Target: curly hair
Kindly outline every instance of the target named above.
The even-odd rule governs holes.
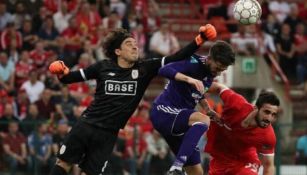
[[[231,45],[224,41],[218,40],[220,41],[216,41],[210,49],[209,54],[212,59],[219,62],[224,65],[227,66],[234,64],[235,60],[235,52]]]
[[[115,53],[115,49],[121,48],[120,47],[123,41],[127,38],[132,37],[132,34],[127,31],[126,29],[119,28],[114,30],[113,30],[107,35],[104,44],[103,42],[103,47],[105,55],[109,58],[115,61],[116,59],[117,61],[117,56]]]

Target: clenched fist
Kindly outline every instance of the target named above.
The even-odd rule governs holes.
[[[211,41],[215,39],[217,35],[217,34],[216,30],[214,26],[210,24],[206,24],[205,26],[201,26],[199,29],[199,35],[196,36],[195,40],[197,44],[198,45],[199,45],[203,44],[206,40],[210,40]]]
[[[53,74],[60,75],[65,75],[69,73],[69,68],[65,65],[63,61],[55,61],[51,63],[49,67],[49,71]]]

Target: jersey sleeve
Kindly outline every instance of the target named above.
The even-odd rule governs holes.
[[[220,94],[220,96],[224,104],[224,108],[226,109],[226,108],[230,109],[228,108],[238,109],[243,106],[243,105],[248,103],[244,97],[230,89],[224,89]]]
[[[259,148],[257,148],[257,152],[262,155],[267,156],[273,156],[275,151],[276,142],[276,138],[273,130],[271,127],[271,131],[268,131],[269,134],[266,136],[264,141],[260,144]],[[263,135],[258,136],[263,138]]]
[[[88,67],[84,69],[80,69],[75,71],[69,72],[70,73],[66,75],[61,78],[60,79],[61,82],[67,84],[73,83],[76,82],[86,81],[92,79],[97,79],[99,74],[99,70],[101,62],[96,62],[98,63],[93,64]]]
[[[199,47],[196,43],[195,41],[194,41],[189,44],[175,53],[171,55],[163,57],[164,58],[155,58],[147,59],[143,62],[147,63],[145,64],[148,69],[146,70],[150,70],[153,74],[157,74],[160,68],[169,63],[179,61],[186,59],[188,59],[196,52]]]
[[[158,74],[165,77],[170,79],[174,79],[175,75],[179,72],[185,74],[187,74],[191,72],[191,70],[196,69],[198,68],[195,65],[199,64],[197,63],[195,64],[190,62],[190,60],[182,60],[184,61],[174,62],[176,63],[171,63],[165,66],[160,68]]]

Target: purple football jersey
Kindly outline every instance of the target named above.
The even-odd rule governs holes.
[[[180,109],[194,109],[196,105],[200,100],[205,97],[191,85],[185,82],[179,81],[174,80],[174,75],[175,77],[176,71],[199,80],[202,80],[206,91],[208,90],[212,83],[214,78],[207,69],[203,65],[203,61],[208,58],[193,54],[190,59],[182,61],[169,64],[159,69],[159,74],[170,79],[166,86],[164,91],[158,96],[154,102],[156,104],[162,104],[167,106],[171,106]]]

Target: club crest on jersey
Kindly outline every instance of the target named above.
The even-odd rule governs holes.
[[[109,95],[123,95],[132,96],[136,95],[137,83],[136,81],[122,81],[106,80],[105,83],[105,93]]]
[[[133,79],[137,79],[139,76],[139,71],[137,69],[133,69],[135,70],[132,70],[131,75]]]

